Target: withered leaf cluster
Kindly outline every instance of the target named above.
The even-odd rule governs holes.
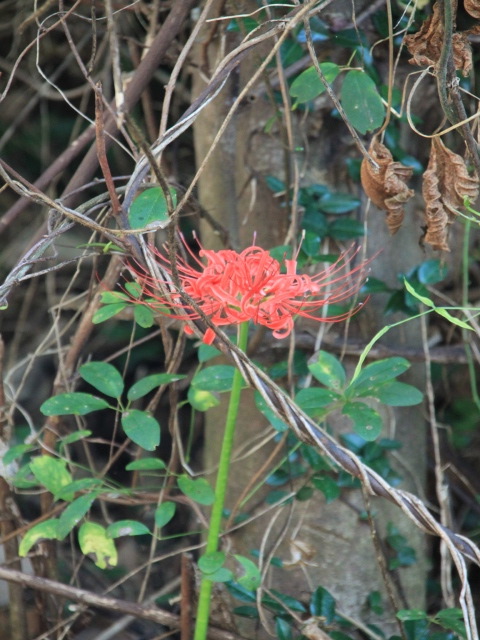
[[[404,41],[406,46],[412,57],[408,62],[421,66],[433,66],[437,71],[443,44],[444,31],[441,8],[437,1],[433,6],[432,13],[424,22],[417,33],[405,36]],[[455,67],[466,77],[472,68],[472,52],[468,37],[469,32],[454,32],[452,40],[452,50]],[[480,13],[479,0],[469,0],[473,11]],[[456,0],[453,9],[451,10],[456,11]]]
[[[480,1],[478,0],[464,0],[464,7],[467,12],[473,17],[477,19],[480,19]]]
[[[457,210],[463,206],[464,198],[468,197],[470,201],[474,201],[478,197],[479,181],[477,174],[469,174],[463,158],[446,147],[440,138],[436,137],[432,141],[431,153],[427,169],[424,173],[422,190],[425,203],[425,234],[423,241],[429,244],[435,249],[449,251],[448,242],[448,227],[453,221],[457,214]]]
[[[386,221],[391,234],[396,233],[402,224],[404,216],[404,204],[413,196],[414,192],[408,188],[406,183],[413,173],[411,168],[394,161],[390,152],[374,135],[369,148],[369,153],[379,166],[378,170],[364,158],[361,167],[361,177],[362,185],[367,195],[377,207],[386,211],[387,215]]]

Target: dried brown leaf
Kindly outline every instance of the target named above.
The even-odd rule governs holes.
[[[464,7],[467,12],[473,17],[477,19],[480,19],[480,1],[478,0],[464,0]]]
[[[420,66],[433,66],[437,69],[443,45],[443,37],[444,29],[440,6],[438,2],[433,5],[432,14],[426,19],[417,33],[405,36],[405,44],[413,57],[408,61],[412,64]],[[466,77],[472,68],[472,53],[470,44],[468,40],[467,33],[459,32],[454,32],[452,40],[452,48],[455,67]]]
[[[448,251],[448,227],[456,217],[458,209],[463,206],[464,198],[468,197],[470,201],[475,201],[478,196],[479,184],[478,176],[475,174],[469,175],[464,159],[447,148],[440,138],[433,138],[430,158],[427,169],[424,173],[422,190],[425,203],[425,215],[426,231],[423,240],[435,249]]]
[[[387,212],[387,223],[389,230],[392,235],[396,233],[402,224],[404,216],[404,204],[412,197],[414,192],[408,188],[406,182],[412,176],[412,169],[394,161],[390,151],[374,137],[370,145],[369,153],[379,166],[377,170],[364,158],[361,167],[361,181],[366,194],[377,207]]]

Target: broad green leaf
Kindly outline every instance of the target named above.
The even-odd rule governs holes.
[[[121,421],[122,426],[126,434],[134,443],[147,450],[152,451],[159,445],[161,433],[160,426],[157,420],[147,412],[135,409],[130,409],[122,414]]]
[[[72,433],[60,439],[59,444],[60,448],[65,446],[76,442],[92,435],[91,431],[87,429],[82,429],[84,430],[79,430]]]
[[[322,492],[324,496],[327,503],[328,504],[332,502],[340,496],[340,488],[337,482],[331,477],[327,475],[320,474],[314,476],[311,481],[315,488],[316,488]]]
[[[418,389],[411,385],[396,381],[392,381],[386,383],[375,390],[375,397],[381,402],[390,406],[412,406],[421,403],[423,399],[423,395]]]
[[[234,578],[233,572],[228,569],[223,567],[208,575],[208,580],[214,582],[218,582],[223,583],[232,581]]]
[[[102,486],[102,480],[98,478],[87,477],[75,480],[64,486],[56,492],[56,500],[68,500],[69,497],[80,491],[90,491],[93,489],[98,488]]]
[[[406,609],[400,610],[395,614],[397,618],[402,621],[412,621],[426,619],[428,618],[426,611],[419,609]]]
[[[126,291],[134,298],[136,299],[140,299],[142,295],[143,291],[143,287],[137,282],[132,281],[126,283],[125,286]]]
[[[165,463],[161,460],[157,458],[141,458],[143,459],[136,460],[126,465],[125,469],[128,471],[133,471],[137,470],[141,471],[160,470],[165,469],[166,467]]]
[[[205,368],[196,373],[192,380],[191,385],[204,391],[210,391],[223,392],[231,390],[236,367],[229,365],[214,365]]]
[[[258,588],[261,583],[261,574],[256,564],[248,558],[241,555],[235,554],[234,557],[244,570],[244,574],[237,578],[237,582],[242,586],[252,591]]]
[[[116,566],[118,561],[118,556],[115,544],[112,539],[107,536],[106,528],[96,523],[90,522],[86,522],[80,528],[78,534],[78,538],[81,551],[85,555],[92,555],[95,565],[102,569],[110,568]]]
[[[310,602],[310,611],[311,615],[320,618],[325,621],[325,624],[330,624],[334,621],[336,603],[334,597],[324,588],[319,586],[312,595]]]
[[[130,224],[133,229],[137,229],[144,228],[149,226],[153,229],[159,227],[163,228],[167,226],[169,222],[168,207],[166,198],[163,190],[159,187],[153,187],[145,190],[134,200],[130,208],[128,216]],[[176,193],[174,189],[170,187],[170,193],[173,201],[173,205],[176,206]]]
[[[151,308],[145,305],[139,304],[135,304],[134,309],[134,317],[135,321],[140,327],[145,328],[150,328],[154,323],[154,313]]]
[[[19,553],[20,557],[25,557],[31,548],[37,541],[47,539],[57,539],[57,529],[58,519],[50,519],[33,526],[33,527],[27,531],[19,546]]]
[[[57,536],[59,540],[64,539],[78,522],[87,514],[96,498],[98,494],[94,493],[90,493],[82,495],[71,502],[63,512],[59,518],[57,526]]]
[[[392,357],[371,363],[362,369],[358,376],[353,383],[348,388],[349,395],[360,396],[367,396],[380,385],[387,381],[400,375],[406,371],[410,366],[409,361],[404,358],[398,357]]]
[[[79,373],[82,378],[100,392],[115,398],[119,398],[123,392],[124,384],[121,374],[113,365],[103,362],[92,362],[84,363],[79,369]]]
[[[25,444],[20,444],[9,448],[3,457],[2,462],[4,465],[8,465],[22,456],[27,452],[32,450],[35,448],[33,445]]]
[[[352,211],[359,207],[361,203],[359,199],[349,194],[329,193],[320,199],[318,206],[320,210],[327,214],[333,215],[331,214],[341,215]]]
[[[333,403],[341,399],[341,396],[328,389],[314,387],[302,389],[296,394],[295,399],[296,404],[309,416],[315,418],[322,418],[330,412],[329,406]]]
[[[205,362],[221,354],[221,352],[216,347],[202,343],[198,348],[197,352],[197,356],[200,363]]]
[[[435,284],[443,280],[446,276],[448,272],[448,265],[444,262],[438,259],[431,259],[423,262],[418,268],[418,278],[421,283],[427,285]]]
[[[295,104],[301,104],[312,100],[323,93],[326,89],[316,69],[313,65],[298,75],[292,83],[289,93],[295,100]],[[334,63],[328,62],[322,62],[319,67],[330,85],[336,78],[340,71],[340,67]]]
[[[280,617],[275,617],[275,628],[276,636],[277,640],[293,640],[294,636],[292,627],[290,623],[286,620]]]
[[[225,553],[221,551],[216,551],[211,553],[206,553],[201,556],[198,561],[198,566],[201,571],[206,575],[212,574],[222,567],[225,561],[226,557]]]
[[[41,405],[40,409],[43,414],[48,416],[61,415],[85,415],[91,412],[103,409],[109,406],[108,402],[102,399],[87,393],[73,392],[56,395],[50,398]]]
[[[353,127],[359,131],[363,135],[378,128],[382,125],[385,115],[385,108],[383,104],[374,82],[365,72],[358,70],[352,70],[347,73],[343,82],[341,93],[341,103],[349,120]]]
[[[327,234],[335,239],[344,241],[364,236],[365,232],[364,223],[361,221],[346,217],[338,218],[331,221],[328,225]]]
[[[440,611],[434,616],[434,622],[446,629],[454,631],[458,635],[466,639],[467,635],[462,610],[458,608],[448,608]]]
[[[107,527],[106,534],[108,538],[115,538],[127,536],[133,536],[149,534],[151,533],[147,526],[140,522],[135,520],[122,520],[111,524]]]
[[[197,388],[191,385],[188,390],[187,397],[188,401],[195,410],[204,412],[211,408],[219,405],[220,401],[217,394]]]
[[[341,411],[352,420],[355,433],[359,435],[367,441],[372,441],[376,439],[380,433],[383,427],[383,422],[381,416],[373,409],[362,402],[347,402]]]
[[[92,318],[92,324],[99,324],[104,322],[113,317],[119,313],[127,307],[127,303],[119,302],[121,303],[108,304],[104,306],[99,308],[94,314]]]
[[[129,296],[123,292],[111,291],[105,291],[100,295],[100,299],[102,303],[108,305],[113,304],[117,304],[123,302],[129,302],[130,300]]]
[[[54,495],[55,498],[62,488],[71,483],[73,479],[70,473],[66,467],[66,461],[62,459],[53,457],[49,455],[42,455],[33,458],[30,462],[30,469],[38,482]],[[67,501],[72,501],[75,494],[71,492],[66,495],[62,498]]]
[[[336,392],[340,391],[344,386],[346,379],[345,369],[338,359],[333,355],[324,351],[320,351],[315,355],[316,361],[310,360],[308,367],[313,376],[321,383]]]
[[[446,319],[453,324],[462,328],[470,330],[474,329],[467,323],[451,315],[446,309],[441,307],[437,307],[430,299],[425,296],[420,295],[411,284],[404,278],[404,283],[407,290],[410,294],[416,298],[425,305],[433,309],[437,313]]]
[[[176,374],[160,373],[158,374],[153,374],[145,377],[139,380],[130,387],[127,394],[128,400],[133,401],[145,396],[152,390],[161,386],[162,385],[186,378],[184,375]]]
[[[156,508],[154,517],[155,519],[155,523],[158,528],[161,528],[167,524],[174,517],[176,510],[176,504],[173,502],[167,501],[162,503]]]
[[[178,487],[184,494],[200,504],[207,505],[213,504],[215,497],[214,491],[208,482],[205,478],[200,478],[194,479],[186,475],[182,475],[177,478]]]

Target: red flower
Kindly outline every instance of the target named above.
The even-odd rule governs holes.
[[[323,322],[335,322],[349,317],[354,311],[333,317],[321,317],[314,314],[325,305],[344,301],[358,291],[363,281],[365,262],[349,270],[349,260],[357,254],[358,250],[351,249],[341,255],[335,263],[314,276],[296,273],[297,259],[284,259],[286,273],[281,273],[281,264],[266,251],[257,246],[251,246],[240,253],[232,250],[213,251],[201,248],[199,255],[206,260],[206,265],[190,252],[198,267],[192,267],[180,258],[177,262],[177,268],[182,288],[206,316],[217,326],[237,324],[250,320],[273,330],[274,338],[286,338],[293,329],[295,316],[301,316]],[[197,320],[201,317],[196,310],[182,301],[181,294],[173,293],[170,301],[159,292],[158,281],[143,273],[135,272],[144,292],[150,299],[142,303],[154,309],[160,305],[184,310],[187,315],[177,317]],[[155,254],[163,269],[171,274],[168,258],[155,249]],[[207,329],[203,340],[208,344],[213,342],[215,335],[212,329]],[[189,334],[194,333],[187,325],[184,330]]]

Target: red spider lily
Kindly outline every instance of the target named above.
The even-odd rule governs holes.
[[[192,267],[181,259],[177,259],[177,269],[182,289],[196,304],[199,310],[217,326],[237,324],[250,320],[273,330],[273,336],[280,339],[288,336],[293,329],[295,316],[301,316],[321,322],[336,322],[351,316],[355,310],[333,317],[322,317],[314,313],[326,305],[341,302],[357,293],[364,279],[365,262],[350,270],[349,262],[359,250],[351,249],[342,254],[335,263],[314,276],[296,273],[297,259],[284,259],[285,273],[281,273],[281,264],[265,250],[254,245],[239,253],[232,250],[207,250],[202,247],[199,254],[207,263],[202,262],[189,250],[196,263],[196,267]],[[135,272],[143,291],[150,299],[140,302],[165,314],[165,307],[172,309],[183,309],[184,314],[178,314],[179,318],[198,320],[202,316],[190,305],[182,301],[181,293],[173,292],[169,298],[161,293],[160,282],[143,272]],[[155,254],[163,270],[171,274],[170,263],[166,256],[154,248]],[[205,333],[204,343],[211,344],[216,336],[210,327]],[[185,333],[192,335],[192,329],[186,324]]]

